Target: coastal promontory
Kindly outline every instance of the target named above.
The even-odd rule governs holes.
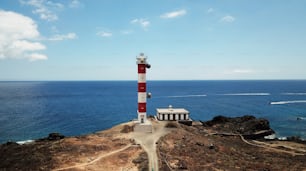
[[[209,121],[194,121],[191,127],[174,121],[158,121],[152,118],[153,133],[141,133],[133,131],[134,123],[133,121],[121,124],[107,130],[86,135],[70,137],[65,137],[59,134],[50,134],[49,137],[40,139],[33,142],[21,145],[13,142],[8,142],[4,144],[0,145],[0,170],[153,170],[206,170],[306,170],[306,143],[298,138],[289,140],[265,139],[266,136],[274,133],[266,119],[259,119],[252,116],[247,116],[232,118],[222,116],[218,116]]]

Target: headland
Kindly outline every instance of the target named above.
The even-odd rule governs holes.
[[[164,171],[171,170],[289,170],[306,170],[306,142],[297,138],[293,138],[286,140],[270,139],[268,140],[263,137],[274,133],[267,120],[248,116],[233,118],[229,118],[221,116],[217,116],[212,121],[194,121],[191,127],[174,121],[158,121],[152,118],[153,132],[151,133],[134,132],[133,128],[135,124],[133,121],[118,125],[110,129],[86,135],[70,137],[65,137],[59,134],[51,134],[46,138],[40,139],[26,144],[20,145],[14,142],[10,142],[0,145],[0,170],[155,170],[160,170]]]

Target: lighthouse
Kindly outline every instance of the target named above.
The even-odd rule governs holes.
[[[144,124],[147,123],[147,119],[146,108],[147,96],[149,99],[151,95],[149,92],[147,95],[146,86],[146,68],[150,68],[151,67],[150,64],[147,63],[147,59],[142,52],[136,59],[137,59],[138,71],[138,111],[137,109],[138,117],[138,121],[140,124]]]

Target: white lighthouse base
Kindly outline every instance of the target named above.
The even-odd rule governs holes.
[[[153,128],[152,123],[148,120],[147,119],[145,123],[141,123],[138,121],[136,121],[136,123],[134,127],[134,132],[140,132],[151,133],[153,132]]]

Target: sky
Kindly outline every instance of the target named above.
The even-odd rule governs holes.
[[[29,80],[137,80],[137,71],[136,58],[140,53],[144,53],[152,67],[147,72],[147,80],[254,80],[277,79],[306,79],[306,0],[289,1],[285,0],[258,0],[254,1],[242,0],[120,0],[0,0],[0,81]]]

